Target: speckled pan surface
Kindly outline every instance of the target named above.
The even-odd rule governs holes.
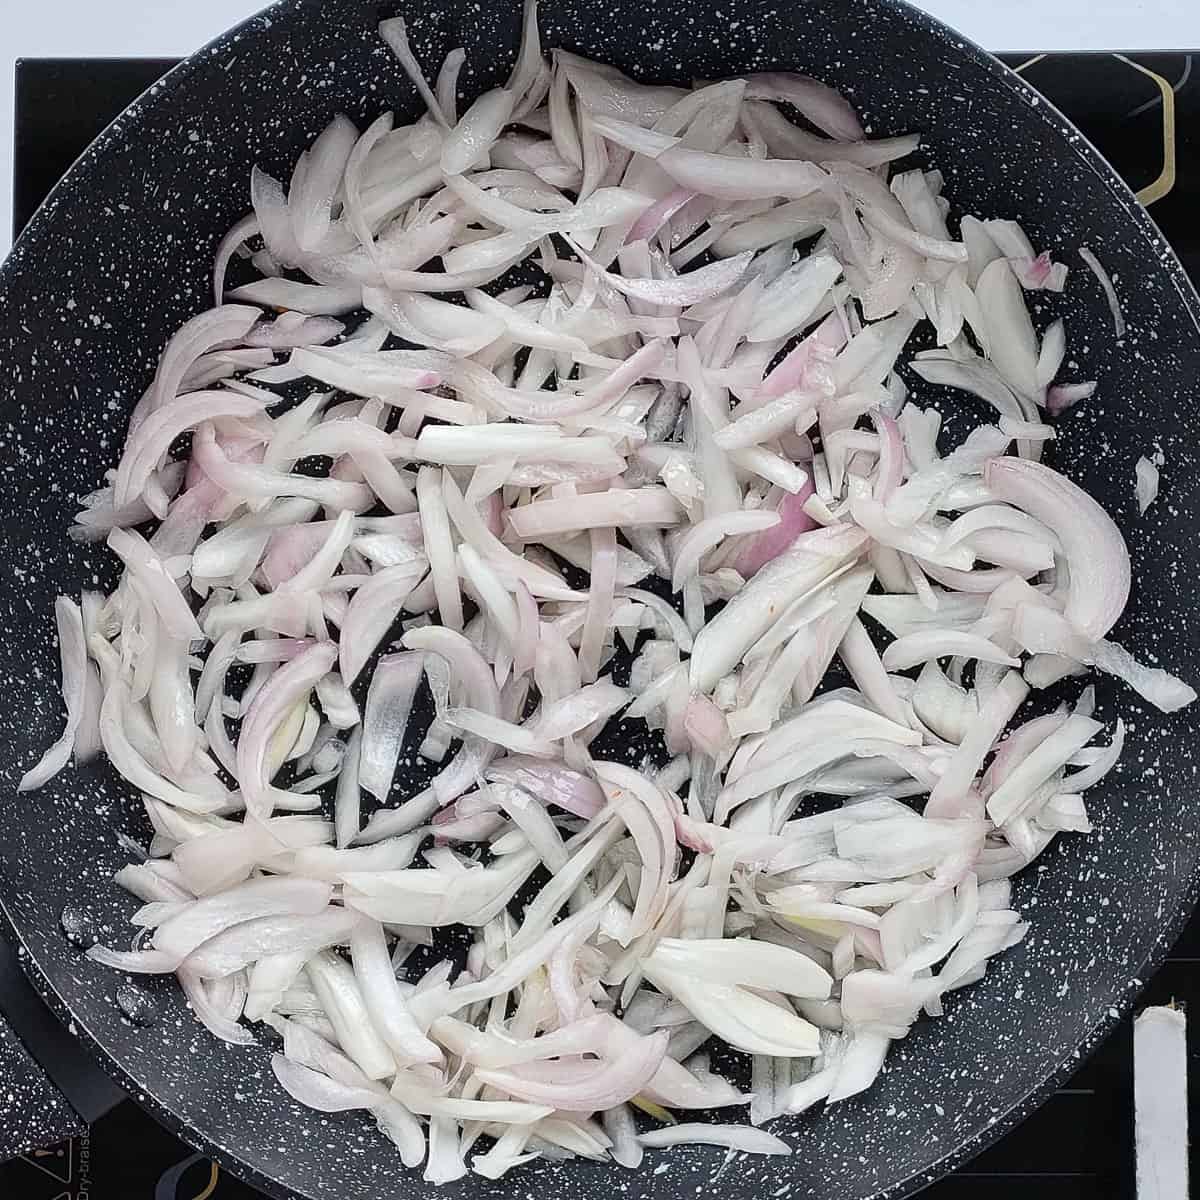
[[[246,1051],[215,1042],[195,1022],[172,986],[151,982],[160,1016],[147,1028],[125,1021],[115,999],[120,978],[82,958],[58,927],[67,902],[91,911],[111,945],[125,940],[134,902],[108,883],[126,857],[115,839],[119,828],[145,836],[130,795],[103,766],[67,771],[38,795],[15,797],[16,778],[60,729],[52,597],[114,578],[104,552],[75,546],[64,537],[78,495],[94,487],[123,441],[125,418],[169,332],[208,301],[208,268],[218,237],[246,209],[251,164],[280,172],[338,109],[360,122],[387,107],[415,113],[414,93],[373,31],[378,18],[403,12],[426,65],[460,44],[468,49],[468,92],[503,79],[516,48],[519,5],[289,0],[186,62],[117,121],[52,195],[0,274],[0,535],[4,564],[0,580],[0,886],[36,982],[137,1099],[195,1143],[272,1195],[371,1200],[426,1191],[364,1120],[301,1111],[277,1090],[264,1048]],[[867,0],[596,1],[543,0],[543,38],[649,78],[679,82],[774,67],[799,67],[846,89],[877,134],[920,129],[957,209],[1021,218],[1035,241],[1079,268],[1073,247],[1089,244],[1116,275],[1131,334],[1118,349],[1100,291],[1081,268],[1036,319],[1067,315],[1071,378],[1099,378],[1100,394],[1064,420],[1054,458],[1117,516],[1135,557],[1135,599],[1116,635],[1144,659],[1166,661],[1187,680],[1200,679],[1200,644],[1191,610],[1200,557],[1196,536],[1200,306],[1172,255],[1125,188],[1065,121],[994,62],[906,7]],[[1198,708],[1164,719],[1102,684],[1103,715],[1124,714],[1132,730],[1121,770],[1088,796],[1098,832],[1062,842],[1018,883],[1018,905],[1034,923],[1032,936],[975,987],[950,999],[944,1020],[924,1023],[895,1048],[875,1089],[832,1110],[776,1123],[796,1149],[789,1161],[752,1159],[722,1170],[724,1151],[696,1148],[651,1156],[638,1174],[586,1164],[535,1164],[496,1184],[470,1176],[451,1192],[557,1198],[616,1188],[636,1198],[745,1195],[849,1200],[906,1194],[970,1155],[1028,1109],[1114,1019],[1164,952],[1194,899],[1200,863],[1196,793]],[[1145,520],[1136,520],[1132,462],[1157,447],[1166,455],[1162,496]],[[945,405],[949,397],[927,388],[917,397]]]

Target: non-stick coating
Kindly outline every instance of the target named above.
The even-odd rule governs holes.
[[[185,1137],[273,1195],[371,1200],[426,1191],[364,1119],[306,1112],[283,1097],[268,1068],[268,1046],[240,1050],[218,1043],[197,1025],[171,984],[153,984],[163,1015],[148,1029],[124,1021],[113,997],[120,978],[82,958],[59,931],[58,916],[68,900],[91,909],[110,945],[126,941],[134,902],[108,882],[126,856],[114,837],[121,828],[146,836],[129,790],[104,766],[68,771],[37,795],[14,796],[15,779],[60,729],[52,598],[115,578],[106,554],[65,540],[76,496],[95,486],[121,446],[126,418],[168,333],[208,302],[209,266],[219,235],[246,210],[252,163],[280,173],[337,110],[362,122],[388,107],[415,116],[415,95],[373,29],[398,6],[350,0],[292,0],[251,21],[175,70],[114,124],[46,203],[0,276],[0,366],[4,577],[0,584],[0,671],[4,692],[0,859],[4,901],[28,952],[30,971],[53,1004],[137,1098]],[[1054,458],[1118,517],[1134,554],[1134,601],[1117,634],[1141,656],[1166,663],[1194,683],[1200,676],[1192,597],[1198,574],[1194,393],[1200,370],[1196,299],[1166,245],[1125,188],[1065,120],[996,63],[912,10],[870,0],[655,0],[544,0],[544,40],[617,65],[641,78],[679,82],[769,68],[801,68],[846,90],[876,135],[919,129],[957,209],[1021,218],[1035,241],[1075,267],[1066,296],[1036,301],[1038,323],[1064,312],[1070,340],[1067,376],[1100,379],[1098,396],[1063,420]],[[907,1193],[975,1151],[1030,1107],[1125,1008],[1183,921],[1197,880],[1196,708],[1165,719],[1102,684],[1102,714],[1123,714],[1131,729],[1121,771],[1088,796],[1098,831],[1064,838],[1017,884],[1017,905],[1034,923],[1028,941],[894,1048],[884,1075],[868,1095],[776,1125],[795,1149],[791,1159],[751,1159],[721,1171],[723,1151],[698,1148],[652,1155],[636,1174],[588,1163],[534,1163],[497,1184],[472,1176],[449,1189],[456,1194],[558,1198],[617,1188],[634,1197],[787,1195],[842,1200]],[[504,78],[517,44],[518,4],[432,0],[403,6],[420,57],[432,70],[455,45],[468,49],[463,86],[471,92]],[[1089,244],[1115,275],[1131,333],[1118,347],[1101,293],[1073,252]],[[1166,456],[1162,496],[1146,518],[1137,520],[1132,464],[1158,447]],[[949,403],[950,397],[925,388],[917,398]]]

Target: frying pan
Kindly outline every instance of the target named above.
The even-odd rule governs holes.
[[[358,1115],[323,1116],[297,1107],[278,1089],[268,1065],[269,1047],[232,1048],[209,1037],[168,981],[138,982],[146,1003],[117,1002],[122,978],[86,960],[60,927],[67,904],[112,945],[126,939],[135,902],[109,882],[128,857],[116,835],[148,836],[135,798],[102,763],[65,772],[39,794],[16,796],[16,778],[61,728],[51,616],[53,596],[116,581],[110,555],[66,540],[74,503],[116,459],[130,409],[169,333],[208,302],[209,266],[218,237],[245,211],[252,163],[279,174],[339,109],[361,124],[389,106],[411,119],[418,99],[374,31],[379,18],[402,12],[425,65],[464,45],[470,93],[503,81],[518,46],[519,3],[285,0],[189,59],[115,121],[49,198],[0,273],[0,388],[3,394],[0,615],[1,743],[0,886],[31,977],[51,1005],[133,1097],[189,1142],[272,1196],[376,1200],[425,1192],[419,1173],[401,1170],[393,1149]],[[1021,218],[1035,243],[1077,268],[1066,296],[1038,298],[1038,323],[1065,314],[1078,377],[1100,379],[1100,393],[1061,422],[1054,460],[1118,518],[1134,556],[1134,601],[1115,635],[1140,657],[1164,662],[1185,679],[1200,678],[1200,636],[1191,615],[1198,573],[1194,392],[1200,379],[1200,303],[1163,239],[1123,184],[1066,120],[999,64],[925,16],[891,0],[605,0],[542,0],[543,39],[656,81],[679,83],[774,68],[801,68],[846,90],[874,134],[924,131],[922,160],[940,167],[956,210]],[[1098,832],[1062,839],[1017,882],[1015,904],[1034,921],[1030,937],[895,1048],[875,1088],[831,1109],[775,1123],[795,1148],[791,1159],[751,1159],[721,1172],[722,1151],[692,1146],[648,1160],[634,1175],[584,1161],[534,1163],[498,1183],[469,1175],[450,1192],[485,1200],[519,1191],[555,1200],[620,1188],[639,1200],[706,1192],[715,1199],[767,1194],[855,1200],[907,1195],[972,1155],[1035,1106],[1126,1009],[1183,924],[1200,880],[1195,750],[1200,705],[1166,719],[1101,682],[1101,716],[1123,715],[1131,728],[1122,768],[1088,795]],[[1089,244],[1115,275],[1131,333],[1117,345],[1105,301],[1073,251]],[[1164,497],[1139,521],[1133,495],[1133,461],[1156,446],[1166,454]],[[927,388],[922,402],[951,401]]]

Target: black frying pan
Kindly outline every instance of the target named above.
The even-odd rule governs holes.
[[[115,459],[132,406],[167,335],[208,301],[209,267],[217,239],[248,206],[248,176],[255,161],[278,175],[339,109],[361,124],[388,106],[413,117],[417,97],[374,31],[379,18],[402,11],[424,63],[436,66],[451,47],[466,46],[470,92],[504,79],[518,43],[519,2],[286,0],[188,60],[132,107],[99,139],[41,209],[0,274],[1,467],[0,677],[4,682],[0,772],[0,884],[32,976],[49,1001],[129,1092],[183,1137],[272,1195],[370,1200],[426,1191],[364,1119],[304,1111],[284,1097],[268,1069],[268,1046],[239,1050],[214,1041],[194,1020],[170,982],[148,981],[149,1006],[116,1003],[121,978],[83,958],[59,925],[65,904],[93,919],[110,945],[125,940],[134,901],[109,882],[126,857],[116,833],[147,834],[130,791],[103,765],[67,771],[39,794],[15,796],[16,778],[61,728],[51,614],[54,595],[115,580],[109,555],[65,539],[76,496],[91,489]],[[1116,635],[1141,657],[1162,660],[1187,680],[1200,677],[1200,646],[1191,606],[1198,573],[1194,392],[1200,384],[1200,303],[1168,247],[1124,185],[1070,125],[1014,75],[928,18],[890,0],[605,0],[543,0],[543,40],[619,66],[637,77],[678,83],[771,68],[801,68],[848,91],[875,135],[920,130],[957,209],[1020,218],[1036,242],[1077,268],[1066,298],[1046,296],[1039,322],[1065,313],[1079,377],[1101,379],[1099,395],[1062,421],[1054,459],[1119,518],[1134,557],[1135,598]],[[895,1049],[874,1089],[832,1109],[776,1122],[796,1148],[791,1159],[751,1159],[717,1175],[723,1152],[698,1146],[650,1157],[635,1176],[587,1162],[533,1164],[495,1184],[470,1175],[451,1191],[482,1198],[518,1192],[556,1199],[621,1188],[638,1197],[789,1195],[841,1200],[906,1195],[980,1149],[1044,1097],[1128,1005],[1182,925],[1200,882],[1196,789],[1197,706],[1166,719],[1101,683],[1102,716],[1123,715],[1132,729],[1121,769],[1088,796],[1098,832],[1061,841],[1018,881],[1015,904],[1033,918],[1033,934],[975,986],[951,999],[945,1019],[922,1023]],[[1131,334],[1118,347],[1105,303],[1073,252],[1089,244],[1116,276]],[[1133,461],[1157,444],[1166,454],[1164,498],[1139,522],[1133,496]]]

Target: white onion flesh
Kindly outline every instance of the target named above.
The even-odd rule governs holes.
[[[113,473],[85,501],[73,538],[107,543],[125,569],[112,594],[57,601],[66,730],[20,784],[31,790],[100,747],[142,800],[154,832],[150,858],[117,874],[142,901],[148,949],[90,953],[116,970],[177,974],[200,1021],[226,1042],[252,1042],[255,1021],[284,1035],[273,1070],[294,1099],[325,1112],[368,1109],[407,1163],[441,1184],[472,1170],[494,1179],[538,1154],[640,1162],[644,1149],[694,1142],[780,1155],[787,1145],[748,1124],[645,1127],[632,1111],[749,1105],[752,1123],[870,1087],[893,1042],[1026,934],[1006,881],[1060,836],[1092,829],[1083,793],[1118,765],[1125,724],[1099,749],[1092,701],[1007,729],[1030,690],[1092,667],[1120,678],[1166,712],[1194,700],[1192,688],[1106,639],[1130,595],[1130,560],[1117,525],[1082,489],[1043,463],[1058,414],[1097,385],[1053,382],[1068,353],[1064,322],[1037,329],[1025,293],[1064,288],[1068,276],[1011,221],[947,220],[939,174],[887,172],[918,138],[867,140],[850,105],[823,82],[778,72],[685,90],[644,86],[564,51],[542,58],[535,0],[527,0],[521,53],[510,80],[458,112],[459,50],[429,84],[397,18],[379,28],[428,111],[410,126],[385,113],[361,135],[341,116],[320,134],[286,186],[255,169],[252,208],[217,250],[217,306],[187,322],[164,349]],[[909,395],[898,366],[990,403],[997,417],[942,453],[939,414]],[[618,716],[660,730],[672,762],[660,771],[628,767],[604,726]],[[712,1034],[753,1058],[753,1095],[744,1095],[693,1054]],[[467,928],[467,971],[446,960],[416,976],[409,955],[445,925]],[[1134,468],[1142,512],[1156,494],[1158,454]],[[243,252],[269,274],[221,295]],[[546,275],[546,290],[497,282],[516,263]],[[908,339],[928,321],[937,346],[913,356]],[[1081,250],[1100,281],[1122,332],[1113,281]],[[794,126],[778,105],[792,105],[828,138]],[[273,388],[305,381],[311,392],[289,405]],[[855,686],[825,682],[837,654]]]
[[[1146,511],[1158,496],[1160,479],[1159,469],[1155,462],[1142,455],[1135,464],[1135,490],[1140,514],[1145,515]]]

